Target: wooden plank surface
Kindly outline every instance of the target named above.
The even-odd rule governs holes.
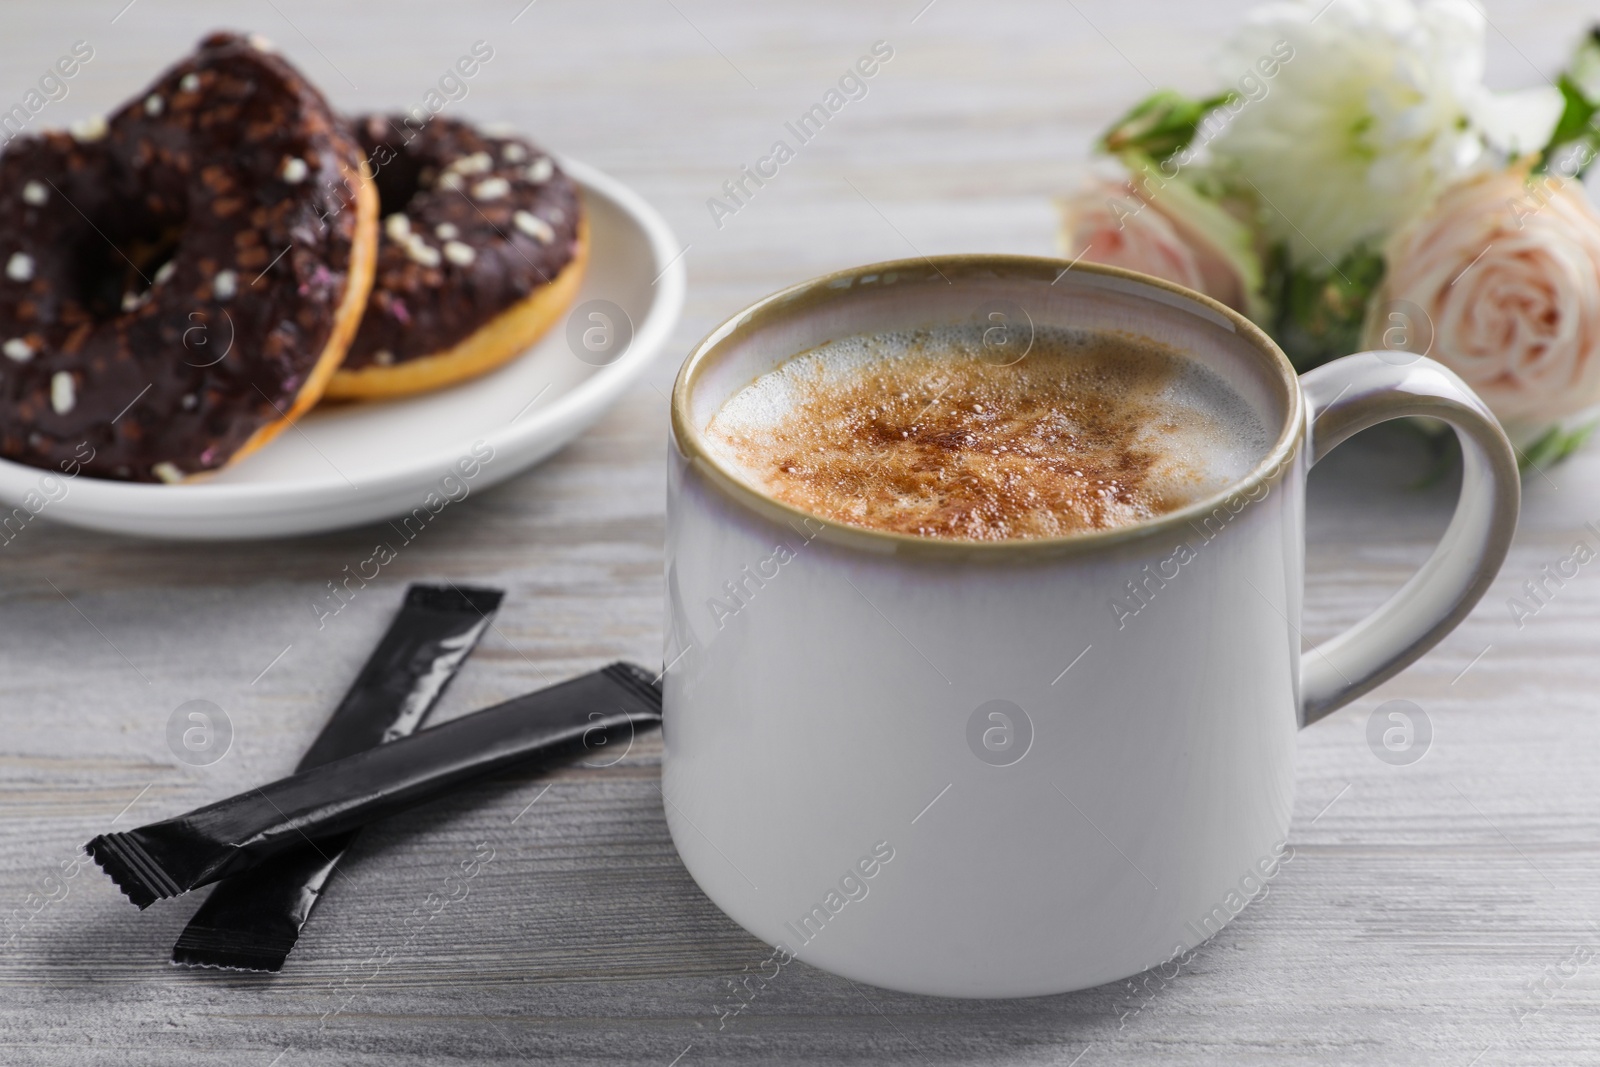
[[[796,965],[725,1028],[729,979],[766,953],[701,895],[676,859],[661,812],[658,742],[643,739],[617,767],[485,783],[366,833],[281,976],[174,969],[166,953],[197,902],[179,899],[137,914],[92,866],[54,882],[90,835],[173,813],[289,771],[378,636],[407,581],[446,578],[503,585],[511,593],[498,622],[439,709],[443,719],[618,657],[659,660],[665,391],[684,349],[720,318],[768,290],[831,268],[923,251],[1053,251],[1051,197],[1079,180],[1092,133],[1153,83],[1205,88],[1207,50],[1240,14],[1233,5],[1171,0],[736,4],[722,0],[344,5],[288,0],[232,5],[100,0],[92,4],[8,5],[0,38],[0,102],[16,99],[73,40],[91,40],[97,57],[39,120],[60,123],[114,106],[213,25],[266,32],[349,110],[410,104],[477,38],[497,52],[453,113],[515,123],[552,147],[612,171],[660,206],[689,248],[690,297],[684,320],[656,369],[600,425],[543,467],[456,505],[321,630],[309,605],[370,548],[371,529],[286,541],[187,547],[118,539],[36,523],[0,552],[0,916],[13,916],[0,961],[0,1062],[54,1064],[707,1063],[1366,1063],[1468,1065],[1600,1063],[1600,785],[1594,768],[1600,745],[1600,567],[1585,568],[1519,628],[1505,602],[1600,519],[1600,450],[1529,482],[1523,526],[1503,577],[1468,622],[1416,667],[1302,736],[1291,862],[1269,890],[1177,976],[1022,1002],[953,1001],[891,994]],[[1415,441],[1380,429],[1335,454],[1313,477],[1307,637],[1320,640],[1361,617],[1423,560],[1448,517],[1453,487],[1411,488],[1426,465]],[[878,39],[896,51],[872,85],[720,230],[704,203]],[[1491,80],[1515,86],[1552,67],[1587,17],[1576,3],[1495,4]],[[169,713],[190,698],[222,705],[236,730],[229,756],[204,769],[177,762],[164,741]],[[1371,711],[1393,697],[1421,704],[1435,728],[1431,751],[1411,767],[1385,765],[1364,743]],[[403,925],[482,842],[494,852],[460,904]]]

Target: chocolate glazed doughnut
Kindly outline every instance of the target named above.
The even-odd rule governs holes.
[[[399,397],[479,375],[513,358],[533,343],[567,307],[579,286],[588,254],[587,229],[577,188],[547,155],[525,139],[489,135],[464,122],[436,117],[418,130],[407,125],[405,118],[370,115],[354,122],[374,171],[383,217],[377,272],[365,317],[344,361],[327,388],[329,398]]]
[[[0,456],[39,466],[140,481],[175,481],[223,466],[264,443],[317,400],[355,333],[370,287],[377,237],[377,198],[358,145],[315,89],[262,40],[217,33],[109,119],[13,142],[0,164]]]

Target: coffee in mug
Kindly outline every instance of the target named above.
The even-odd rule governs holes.
[[[926,537],[977,540],[1047,538],[1130,525],[1186,506],[1239,480],[1270,450],[1273,436],[1247,402],[1218,374],[1178,351],[1131,334],[1042,327],[1022,355],[987,345],[985,323],[854,336],[821,345],[785,361],[727,399],[705,431],[718,456],[753,486],[794,506],[831,521]]]

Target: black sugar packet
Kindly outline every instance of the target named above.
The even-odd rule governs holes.
[[[485,632],[504,595],[501,590],[470,587],[411,585],[394,619],[324,728],[296,767],[297,773],[415,732]],[[359,830],[293,847],[243,878],[224,879],[195,913],[173,947],[172,961],[177,964],[276,972],[281,969],[342,856],[358,835]]]
[[[517,766],[538,769],[570,760],[619,736],[661,723],[661,693],[651,673],[636,665],[619,661],[599,670],[319,766],[162,822],[94,838],[84,848],[138,908],[261,866],[267,861],[305,844],[336,836],[444,795],[461,784]]]

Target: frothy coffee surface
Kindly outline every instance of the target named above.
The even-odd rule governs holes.
[[[1025,358],[1000,366],[984,347],[980,325],[846,338],[795,356],[729,398],[705,430],[713,451],[755,488],[827,520],[931,538],[989,540],[1058,537],[1134,524],[1216,492],[1246,474],[1266,451],[1271,437],[1243,399],[1207,367],[1149,342],[1098,332],[1039,329]]]

